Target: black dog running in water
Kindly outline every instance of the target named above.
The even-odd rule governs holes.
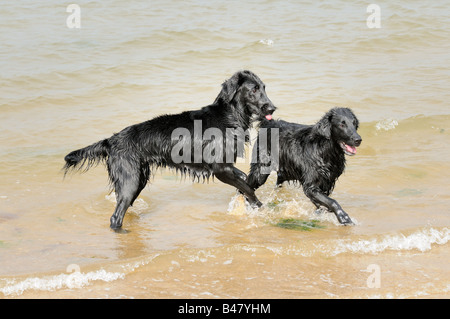
[[[65,173],[73,169],[86,170],[100,162],[106,163],[111,184],[116,193],[117,203],[115,210],[110,220],[110,228],[120,229],[126,212],[146,185],[152,171],[159,167],[173,168],[182,174],[187,174],[198,180],[208,178],[212,175],[221,181],[237,188],[254,207],[261,207],[261,203],[255,195],[254,191],[246,182],[247,175],[234,166],[237,156],[243,156],[244,148],[239,145],[239,141],[246,143],[249,139],[247,132],[253,121],[271,120],[275,107],[266,95],[264,83],[252,72],[245,70],[236,73],[222,84],[222,88],[214,103],[197,110],[171,115],[163,115],[142,123],[130,126],[108,138],[81,149],[69,153],[65,158],[66,163],[64,167]],[[204,157],[205,152],[211,155]]]
[[[270,135],[270,128],[279,128],[279,161],[278,168],[273,168],[278,171],[277,185],[281,185],[285,181],[297,181],[301,183],[305,194],[318,208],[322,206],[334,213],[341,224],[348,225],[353,223],[350,218],[336,201],[329,197],[337,180],[345,168],[345,155],[352,156],[356,154],[356,149],[362,142],[361,136],[357,132],[359,121],[349,108],[332,108],[316,125],[304,125],[286,122],[281,120],[273,121],[262,121],[256,145],[253,150],[253,158],[250,172],[248,176],[248,184],[255,190],[265,183],[270,173],[270,163],[267,157],[271,153],[271,148],[262,143],[260,149],[258,145],[263,128],[267,128]]]

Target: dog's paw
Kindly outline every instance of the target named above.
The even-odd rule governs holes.
[[[338,211],[336,214],[336,216],[339,222],[342,224],[346,226],[350,225],[354,225],[354,224],[350,217],[343,211]]]
[[[264,205],[258,200],[254,202],[249,205],[254,209],[260,208]]]

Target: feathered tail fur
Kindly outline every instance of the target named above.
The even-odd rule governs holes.
[[[73,151],[65,156],[65,164],[63,168],[64,172],[64,176],[72,170],[86,171],[99,163],[106,160],[109,155],[110,145],[108,139],[105,139],[84,148],[77,150]]]

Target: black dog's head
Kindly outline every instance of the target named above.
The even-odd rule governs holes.
[[[222,89],[215,102],[222,102],[240,108],[240,111],[243,111],[245,115],[250,117],[251,120],[261,120],[265,118],[268,120],[272,120],[272,115],[276,108],[268,97],[265,91],[265,85],[255,73],[245,70],[236,73],[229,79],[222,84]]]
[[[361,136],[356,132],[360,123],[350,108],[332,108],[313,128],[313,132],[337,143],[342,149],[345,154],[352,156],[356,154],[356,147],[360,146],[362,140]]]

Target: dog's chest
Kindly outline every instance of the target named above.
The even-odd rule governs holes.
[[[331,157],[326,156],[324,157],[317,157],[314,162],[314,166],[317,173],[317,179],[318,184],[320,184],[322,189],[326,191],[330,190],[333,188],[336,181],[343,172],[345,167],[345,158],[341,158],[341,156]]]

